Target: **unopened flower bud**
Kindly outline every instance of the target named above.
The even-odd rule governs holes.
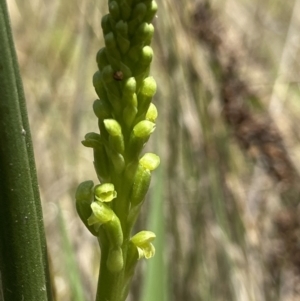
[[[135,68],[134,71],[134,75],[137,76],[142,75],[142,76],[146,75],[145,72],[147,73],[151,63],[153,56],[153,51],[151,47],[150,46],[146,46],[144,47],[143,47],[141,56],[140,57],[138,63]]]
[[[124,262],[122,250],[120,247],[110,248],[109,251],[108,256],[106,264],[108,269],[111,273],[116,273],[121,271],[124,265]]]
[[[146,39],[145,40],[145,45],[150,45],[153,37],[154,33],[155,30],[153,25],[151,24],[149,24],[148,33],[148,35]]]
[[[132,19],[138,19],[139,22],[141,22],[146,14],[147,10],[147,6],[143,3],[141,3],[141,2],[137,4],[134,8],[132,14]]]
[[[120,20],[116,25],[116,30],[123,36],[127,36],[128,32],[128,26],[127,22],[125,22],[122,20]]]
[[[124,138],[122,132],[121,126],[120,125],[116,120],[112,119],[105,119],[104,122],[105,127],[110,136],[110,141],[111,147],[115,149],[117,152],[122,154],[124,151]]]
[[[156,106],[152,103],[150,103],[149,107],[146,114],[145,119],[150,121],[154,123],[155,123],[156,119],[157,119],[158,113]]]
[[[101,138],[100,134],[92,132],[85,134],[85,140],[81,141],[81,142],[84,146],[93,148],[97,148],[101,147],[102,143],[103,143]]]
[[[102,70],[105,66],[109,64],[109,63],[107,59],[106,52],[106,48],[101,48],[98,52],[96,58],[97,63],[99,70]]]
[[[120,125],[116,120],[112,119],[105,119],[104,122],[105,127],[110,136],[118,136],[122,135],[122,130]]]
[[[154,32],[154,28],[152,24],[149,24],[145,22],[139,25],[139,26],[135,31],[132,41],[132,44],[135,45],[139,43],[144,42],[150,38],[148,37],[152,37]],[[129,27],[131,24],[132,23],[129,23]]]
[[[101,24],[102,30],[104,35],[112,31],[112,28],[110,22],[110,15],[108,14],[106,15],[104,15],[101,20]]]
[[[151,62],[153,57],[153,51],[151,47],[149,46],[145,46],[142,51],[142,54],[140,58],[139,62],[144,65],[150,65]]]
[[[133,129],[134,138],[135,137],[143,139],[148,139],[151,134],[155,129],[155,125],[153,122],[146,120],[142,120],[144,121],[140,121],[138,124],[137,123]]]
[[[114,68],[118,68],[119,64],[120,64],[121,56],[119,51],[117,47],[116,39],[113,32],[110,32],[104,36],[105,44],[107,49],[106,54],[107,54],[107,58],[110,63],[113,67]]]
[[[148,190],[150,185],[151,179],[151,171],[145,168],[140,164],[138,167],[134,180],[131,193],[130,196],[130,201],[133,207],[138,205],[143,201]]]
[[[156,15],[158,8],[156,1],[152,0],[150,4],[151,5],[147,5],[147,11],[145,16],[144,21],[149,23],[149,21],[150,23],[155,15]]]
[[[128,35],[128,24],[122,20],[120,20],[116,25],[115,27],[117,32],[117,39],[116,37],[117,43],[119,48],[122,53],[123,54],[127,53],[130,47],[130,43],[131,45]]]
[[[139,162],[144,168],[149,170],[152,171],[156,169],[159,165],[160,163],[160,157],[153,153],[146,153],[139,161]]]
[[[131,15],[131,11],[132,11],[130,6],[125,2],[127,1],[122,1],[120,4],[121,13],[122,17],[123,20],[125,21],[129,19]]]
[[[135,119],[137,112],[138,112],[137,107],[137,106],[132,105],[127,105],[123,111],[123,119],[127,127],[129,128],[131,127],[133,122]],[[136,99],[136,94],[134,94],[132,98]]]
[[[129,160],[131,160],[139,156],[140,153],[145,144],[148,140],[151,134],[155,129],[155,124],[147,120],[143,120],[136,124],[133,129],[130,139],[129,144]]]
[[[120,17],[120,11],[118,3],[115,1],[110,1],[109,4],[109,11],[111,15],[115,21],[118,21]]]
[[[96,116],[101,120],[107,119],[111,118],[111,110],[112,110],[109,103],[104,99],[98,99],[94,101],[93,105],[93,109]]]
[[[129,77],[124,84],[123,91],[123,98],[126,103],[126,97],[131,97],[136,91],[136,81],[134,77]]]
[[[100,71],[97,71],[93,76],[93,84],[96,92],[100,99],[108,97],[107,96],[107,92],[106,94],[105,88],[102,81],[102,75]]]
[[[142,112],[146,113],[148,109],[152,99],[156,92],[157,85],[153,77],[148,77],[143,80],[143,81],[139,92],[137,96],[138,98],[138,107],[139,113]]]

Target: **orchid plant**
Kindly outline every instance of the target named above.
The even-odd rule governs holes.
[[[93,78],[93,84],[99,99],[94,100],[93,109],[98,121],[99,133],[87,133],[81,144],[93,149],[95,170],[100,183],[95,185],[92,181],[85,181],[78,186],[76,193],[76,209],[83,223],[92,234],[97,237],[101,250],[101,260],[96,301],[124,301],[128,295],[130,284],[137,262],[142,258],[151,258],[156,253],[152,242],[155,238],[155,234],[150,231],[142,231],[132,235],[133,229],[150,184],[152,171],[158,167],[160,160],[158,156],[152,153],[141,154],[144,146],[155,129],[155,123],[157,116],[157,109],[151,101],[156,91],[156,83],[153,77],[149,76],[150,67],[153,56],[153,51],[150,45],[154,32],[154,28],[151,22],[157,11],[157,3],[153,0],[108,0],[109,13],[102,18],[101,24],[104,38],[105,46],[98,51],[96,58],[98,69]]]

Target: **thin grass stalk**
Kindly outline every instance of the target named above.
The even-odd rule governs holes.
[[[70,289],[71,293],[71,297],[73,301],[84,301],[85,299],[83,288],[83,284],[80,278],[80,275],[75,255],[66,226],[66,223],[61,209],[59,206],[58,211],[58,219],[62,242],[63,251],[66,265],[66,275],[69,282]]]
[[[162,300],[167,301],[169,300],[168,296],[167,275],[167,270],[166,265],[164,259],[164,250],[166,250],[166,226],[164,220],[164,197],[163,193],[165,185],[165,177],[164,175],[165,171],[164,166],[161,166],[155,182],[156,190],[152,193],[150,203],[150,212],[148,224],[148,227],[154,230],[157,236],[155,245],[156,251],[156,256],[152,259],[147,266],[146,271],[141,299],[143,301],[151,301]]]

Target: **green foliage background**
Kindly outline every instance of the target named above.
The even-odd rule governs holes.
[[[158,92],[154,100],[160,114],[157,124],[157,129],[147,147],[160,155],[162,163],[160,171],[156,172],[140,222],[140,230],[145,223],[158,234],[157,253],[152,262],[140,264],[129,299],[134,300],[169,300],[221,300],[298,300],[300,293],[299,267],[295,259],[297,252],[291,257],[287,241],[281,239],[275,224],[284,221],[288,226],[286,231],[298,229],[289,227],[291,218],[288,213],[278,217],[278,213],[284,212],[287,203],[292,202],[297,213],[298,196],[297,184],[284,184],[273,176],[265,164],[266,158],[257,157],[257,147],[250,147],[247,152],[241,147],[224,117],[221,95],[222,83],[217,72],[223,65],[214,65],[214,55],[207,41],[201,40],[194,34],[195,22],[193,17],[200,1],[158,0],[159,10],[155,23],[156,32],[153,45],[155,56],[152,73],[158,84]],[[96,70],[95,54],[103,44],[100,19],[107,11],[107,1],[77,1],[8,0],[16,46],[26,95],[34,145],[51,263],[51,274],[54,282],[57,300],[93,300],[96,289],[99,257],[97,243],[84,227],[76,215],[74,203],[74,192],[78,183],[86,179],[97,181],[92,163],[92,152],[79,144],[85,133],[97,130],[96,118],[93,114],[92,104],[96,96],[92,84],[92,76]],[[218,29],[225,46],[220,51],[220,62],[226,61],[226,50],[233,52],[237,62],[237,74],[255,97],[243,98],[239,100],[258,121],[273,120],[283,140],[296,173],[300,166],[299,138],[300,98],[299,81],[300,1],[209,0]],[[84,290],[73,290],[80,285]],[[164,208],[160,216],[158,208]]]

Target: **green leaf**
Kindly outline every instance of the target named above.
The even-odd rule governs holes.
[[[29,124],[27,114],[26,103],[10,26],[8,12],[5,0],[0,0],[0,112],[0,134],[1,140],[0,149],[0,258],[1,283],[0,284],[0,298],[6,301],[31,300],[48,301],[52,300],[48,265],[46,244],[40,199]]]

